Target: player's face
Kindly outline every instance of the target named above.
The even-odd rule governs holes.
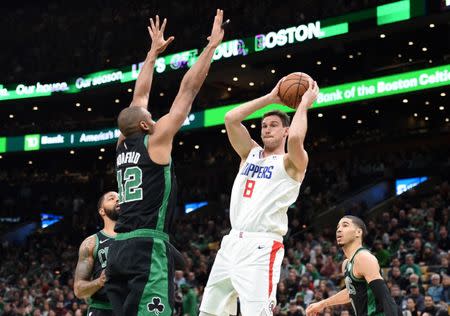
[[[275,148],[281,145],[284,139],[288,134],[288,127],[284,127],[280,118],[276,115],[271,115],[264,118],[262,122],[261,131],[261,137],[265,147],[271,148]]]
[[[343,218],[339,221],[336,232],[336,236],[337,244],[341,247],[353,242],[357,237],[360,230],[360,228],[355,225],[350,218]]]
[[[103,209],[105,213],[106,216],[110,219],[114,221],[116,221],[118,218],[120,210],[119,201],[119,197],[117,192],[108,192],[105,197],[103,203]]]

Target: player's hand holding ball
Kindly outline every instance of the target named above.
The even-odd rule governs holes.
[[[305,73],[299,72],[295,72],[297,73],[292,73],[282,79],[277,86],[278,88],[278,97],[281,103],[294,109],[297,109],[299,105],[303,102],[306,106],[306,108],[310,108],[314,102],[317,98],[319,92],[319,88],[317,84],[310,76]]]

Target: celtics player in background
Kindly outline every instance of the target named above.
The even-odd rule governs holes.
[[[100,215],[104,223],[104,228],[95,234],[88,237],[82,242],[79,251],[79,256],[75,274],[74,289],[75,295],[79,298],[88,298],[89,306],[88,316],[112,316],[112,307],[108,300],[104,286],[106,280],[105,275],[105,270],[107,262],[108,249],[115,237],[114,227],[120,211],[118,195],[116,192],[108,192],[100,197],[97,207]]]
[[[343,271],[345,279],[346,288],[334,295],[322,301],[309,305],[306,311],[307,316],[314,316],[321,312],[325,308],[330,306],[351,303],[356,316],[366,316],[379,315],[398,316],[398,308],[391,296],[385,282],[380,274],[380,268],[376,257],[370,253],[367,249],[362,246],[364,237],[367,233],[367,229],[364,223],[360,218],[353,216],[344,216],[338,223],[336,234],[337,244],[342,247],[344,253],[346,258],[343,263]]]
[[[224,33],[222,28],[223,10],[217,10],[208,44],[199,56],[197,61],[187,72],[182,79],[179,90],[168,113],[155,122],[147,109],[155,61],[158,54],[162,53],[173,38],[165,40],[163,34],[166,24],[166,19],[160,24],[159,17],[152,21],[149,30],[152,41],[151,47],[135,85],[134,95],[129,107],[121,111],[118,118],[118,125],[121,132],[116,149],[116,167],[121,211],[115,229],[117,236],[109,250],[108,259],[106,289],[115,316],[155,315],[160,316],[173,316],[174,296],[174,286],[173,279],[176,251],[169,241],[169,234],[176,203],[176,182],[171,155],[173,138],[187,118],[194,100],[207,76],[214,52],[223,39]]]

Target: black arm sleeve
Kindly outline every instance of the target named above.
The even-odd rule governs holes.
[[[391,296],[387,287],[383,279],[377,279],[370,282],[369,285],[375,297],[378,302],[382,303],[384,315],[389,316],[398,316],[398,308],[396,304]]]

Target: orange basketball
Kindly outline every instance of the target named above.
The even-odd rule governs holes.
[[[308,74],[300,72],[296,72],[290,74],[282,81],[280,85],[278,94],[282,102],[286,105],[294,109],[296,109],[300,103],[303,95],[309,87],[309,79],[312,79]]]

